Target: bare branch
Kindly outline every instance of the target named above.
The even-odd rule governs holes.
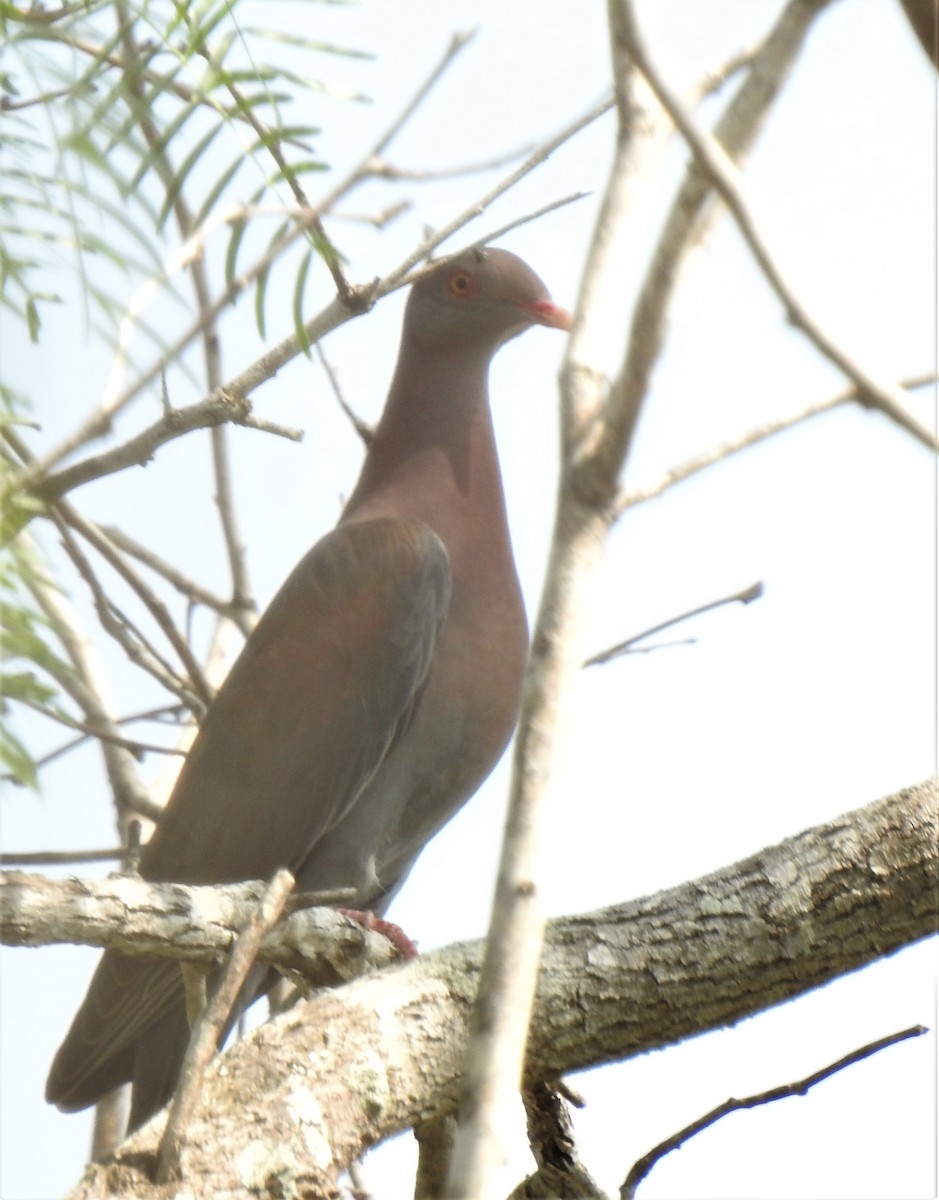
[[[833,396],[806,406],[796,413],[764,424],[700,453],[668,470],[655,482],[638,487],[626,489],[621,493],[614,506],[614,515],[617,519],[629,509],[659,496],[677,484],[741,451],[800,424],[818,415],[824,414],[859,398],[857,385],[850,385]],[[935,383],[938,377],[933,371],[902,380],[898,386],[907,391]]]
[[[90,737],[125,748],[139,761],[147,753],[154,753],[185,756],[185,752],[175,748],[128,738],[121,735],[102,730],[94,724],[81,721],[67,715],[46,704],[24,697],[20,702],[55,723],[82,733],[86,738]]]
[[[406,181],[421,182],[456,178],[502,168],[530,154],[536,147],[530,142],[509,151],[493,156],[488,159],[446,167],[418,169],[402,168],[381,159],[373,159],[369,164],[368,174],[372,177],[394,182]]]
[[[225,389],[220,389],[201,401],[180,409],[171,409],[145,430],[112,449],[84,459],[48,477],[37,485],[34,494],[47,503],[54,502],[78,486],[132,466],[142,466],[150,462],[159,447],[196,429],[211,428],[228,423],[255,429],[298,442],[303,438],[303,432],[255,418],[250,401],[243,396],[237,396]]]
[[[767,39],[765,38],[751,46],[740,50],[732,54],[718,66],[706,72],[689,93],[686,98],[686,103],[693,108],[702,100],[722,90],[726,83],[752,64],[765,49]]]
[[[565,1097],[560,1088],[541,1082],[527,1087],[523,1093],[529,1141],[538,1169],[512,1192],[508,1200],[540,1200],[544,1196],[563,1197],[567,1200],[608,1200],[579,1159],[573,1129]]]
[[[626,49],[693,152],[698,163],[722,198],[761,269],[785,309],[788,320],[805,334],[818,350],[855,383],[861,403],[879,410],[933,451],[937,447],[936,436],[906,410],[902,393],[894,387],[878,380],[831,338],[812,317],[785,279],[759,230],[736,168],[718,142],[700,129],[650,59],[636,20],[632,0],[617,0],[621,8],[622,36]]]
[[[336,373],[326,356],[321,346],[318,342],[316,346],[317,354],[334,395],[342,410],[352,425],[354,430],[366,448],[370,446],[374,436],[374,428],[358,416],[346,400],[340,387]]]
[[[585,192],[575,192],[556,200],[552,201],[538,209],[523,215],[481,236],[473,245],[483,246],[493,242],[507,233],[537,220],[551,212],[587,197],[591,193]]]
[[[458,1126],[446,1196],[490,1196],[504,1155],[505,1112],[518,1091],[545,922],[539,888],[539,823],[542,806],[548,804],[573,692],[571,685],[581,665],[586,588],[601,555],[606,527],[605,508],[595,500],[609,493],[596,479],[587,504],[573,483],[572,466],[581,456],[580,435],[572,434],[586,406],[598,398],[575,391],[587,373],[572,374],[571,367],[603,315],[622,301],[621,247],[630,200],[645,161],[662,148],[667,130],[630,87],[628,65],[616,71],[618,120],[616,153],[588,261],[562,376],[562,485],[546,585],[534,634],[515,744],[513,779],[496,889],[466,1062]],[[597,383],[597,372],[589,373],[590,382]]]
[[[84,744],[92,737],[97,738],[97,732],[88,732],[66,742],[40,756],[36,761],[36,767],[40,770],[54,761]],[[141,720],[152,720],[157,721],[161,715],[174,714],[175,718],[171,724],[179,726],[181,713],[187,710],[180,704],[173,704],[154,709],[146,713],[119,718],[115,718],[115,724],[119,726]]]
[[[261,274],[292,239],[304,232],[298,227],[285,236],[261,263],[234,281],[216,301],[206,305],[196,322],[149,368],[122,393],[109,395],[78,430],[47,455],[31,460],[5,490],[9,492],[30,486],[47,503],[81,484],[127,467],[147,463],[160,445],[189,430],[232,422],[297,439],[303,435],[254,417],[247,397],[304,349],[350,319],[368,310],[379,298],[413,282],[421,274],[410,275],[412,268],[430,255],[435,248],[484,211],[512,186],[546,160],[555,150],[608,110],[612,102],[602,103],[546,141],[519,168],[458,217],[428,238],[386,277],[367,286],[351,287],[343,303],[337,298],[306,323],[302,340],[295,333],[286,337],[212,395],[189,407],[169,413],[141,434],[110,451],[89,458],[44,479],[45,472],[79,446],[105,433],[114,417],[178,355],[193,338],[199,335],[251,280]],[[544,213],[577,196],[544,207]],[[505,227],[510,228],[534,217],[528,216]]]
[[[56,879],[10,870],[0,877],[0,912],[3,944],[14,946],[76,944],[115,949],[125,954],[162,957],[210,966],[230,950],[240,930],[249,922],[267,885],[262,881],[206,886],[148,882],[135,875],[112,875],[102,879]],[[364,968],[353,965],[357,959],[378,966],[394,961],[398,953],[383,933],[369,929],[325,905],[340,904],[354,896],[354,888],[291,895],[286,904],[287,917],[263,941],[257,957],[287,970],[307,971],[327,984],[354,977]]]
[[[411,254],[382,280],[375,292],[375,299],[419,278],[410,274],[413,268],[430,256],[435,249],[471,221],[481,215],[500,197],[549,158],[552,153],[612,108],[613,100],[604,100],[571,123],[541,145],[513,172],[471,206],[423,241]]]
[[[72,698],[82,712],[89,729],[120,737],[120,730],[108,691],[107,683],[95,646],[84,632],[79,617],[62,592],[36,573],[27,576],[25,582],[39,607],[51,624],[74,670],[74,675],[57,676],[57,681]],[[108,778],[119,812],[146,811],[153,807],[149,795],[140,778],[134,758],[127,749],[112,741],[101,741],[101,752]]]
[[[408,200],[401,200],[391,204],[382,210],[373,214],[337,211],[330,214],[331,219],[369,225],[378,230],[382,230],[389,226],[395,220],[413,207],[413,203]]]
[[[583,664],[584,667],[604,664],[632,650],[638,642],[642,641],[679,623],[720,607],[735,603],[748,604],[760,598],[763,593],[763,582],[758,582],[744,589],[726,597],[711,601],[662,622],[613,646],[586,659]]]
[[[867,1044],[797,1082],[775,1088],[741,1099],[729,1099],[656,1146],[633,1165],[620,1190],[621,1200],[634,1200],[638,1186],[659,1160],[672,1151],[678,1149],[691,1138],[732,1112],[748,1109],[794,1096],[804,1096],[813,1087],[837,1073],[893,1045],[928,1032],[925,1026],[918,1025]]]
[[[131,644],[125,636],[123,626],[132,627],[126,616],[115,622],[110,616],[118,611],[98,582],[87,560],[70,533],[74,529],[94,548],[128,585],[142,602],[178,656],[189,679],[184,683],[175,683],[170,689],[187,703],[193,698],[190,687],[195,694],[197,713],[211,702],[215,692],[206,679],[202,668],[185,639],[176,627],[165,605],[137,574],[117,548],[95,524],[85,518],[68,501],[60,500],[50,514],[63,538],[67,552],[92,590],[101,621],[127,652],[131,654]],[[140,648],[145,648],[151,661],[148,670],[158,663],[158,675],[164,683],[175,677],[168,665],[137,629]]]
[[[221,1040],[225,1026],[243,983],[255,961],[263,937],[279,919],[288,896],[294,885],[294,876],[285,869],[280,869],[266,888],[254,913],[239,934],[216,990],[194,1028],[180,1071],[179,1081],[158,1150],[155,1180],[160,1184],[179,1177],[180,1156],[184,1145],[185,1133],[201,1091],[205,1071]]]
[[[475,31],[455,32],[441,59],[421,85],[400,114],[389,126],[372,148],[344,179],[328,193],[319,206],[321,213],[330,211],[338,199],[346,195],[365,179],[380,171],[382,154],[398,135],[420,106],[463,48],[475,35]]]
[[[152,569],[169,583],[192,603],[201,604],[212,609],[220,614],[237,618],[229,602],[211,592],[125,532],[115,526],[100,526],[102,533],[117,547]]]
[[[669,311],[679,284],[695,252],[700,251],[721,214],[719,207],[707,203],[713,199],[712,183],[693,159],[665,220],[635,304],[629,332],[627,355],[606,403],[615,420],[605,432],[610,448],[608,453],[620,456],[619,447],[630,439],[654,369],[664,345]],[[752,149],[770,111],[786,83],[814,21],[831,0],[788,0],[768,35],[759,48],[741,84],[717,124],[714,135],[731,158],[742,162]],[[626,54],[625,32],[619,30],[620,12],[618,5],[610,0],[610,20]]]
[[[790,999],[936,931],[935,878],[939,863],[934,779],[802,834],[726,869],[637,902],[549,924],[526,1062],[526,1084],[675,1043]],[[483,950],[478,943],[448,947],[300,1003],[233,1046],[207,1074],[203,1105],[195,1113],[182,1166],[204,1193],[246,1200],[264,1190],[275,1165],[246,1181],[246,1134],[266,1164],[271,1145],[299,1187],[319,1195],[336,1185],[336,1173],[381,1139],[454,1108],[465,1063],[467,1028]],[[161,1194],[141,1171],[158,1140],[161,1117],[129,1139],[113,1163],[92,1167],[72,1200],[108,1195],[118,1179],[139,1200],[157,1200]],[[330,1147],[322,1158],[310,1154],[310,1146]]]

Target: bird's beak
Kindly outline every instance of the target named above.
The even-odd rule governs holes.
[[[569,312],[549,299],[542,299],[530,303],[524,306],[525,311],[534,322],[547,326],[570,332],[572,325],[572,317]]]

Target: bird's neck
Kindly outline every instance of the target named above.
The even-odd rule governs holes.
[[[425,521],[440,535],[453,559],[476,534],[486,539],[493,553],[508,547],[504,497],[488,400],[487,382],[490,353],[461,351],[460,356],[422,351],[419,355],[405,343],[380,423],[377,428],[356,487],[343,513],[343,522],[381,516],[414,517]]]

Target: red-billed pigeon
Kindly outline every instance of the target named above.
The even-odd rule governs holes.
[[[264,878],[283,866],[295,873],[299,890],[356,888],[355,907],[383,914],[425,845],[472,795],[500,758],[516,720],[527,642],[526,622],[511,548],[487,391],[488,367],[498,347],[533,324],[570,329],[570,318],[521,259],[501,249],[476,249],[446,262],[414,286],[407,305],[398,363],[385,408],[354,491],[337,526],[303,557],[259,622],[205,717],[157,830],[141,854],[140,873],[147,880],[205,884]],[[132,1080],[131,1130],[163,1106],[172,1095],[189,1034],[180,968],[174,961],[134,957],[107,950],[49,1074],[46,1097],[65,1111],[86,1107],[123,1082]]]

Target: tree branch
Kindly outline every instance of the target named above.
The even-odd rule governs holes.
[[[833,1063],[794,1083],[778,1087],[740,1099],[729,1099],[658,1145],[637,1161],[630,1170],[620,1190],[620,1200],[634,1200],[638,1186],[659,1160],[731,1112],[745,1110],[786,1098],[806,1095],[814,1086],[852,1065],[897,1043],[927,1033],[926,1027],[919,1025],[877,1040],[851,1052]]]
[[[707,175],[693,158],[671,206],[654,249],[632,314],[626,358],[611,392],[610,403],[620,415],[615,426],[620,441],[633,429],[665,341],[668,316],[675,294],[695,253],[700,252],[721,214],[719,207],[707,203],[713,200],[713,188]],[[813,22],[832,0],[788,0],[766,38],[756,51],[740,85],[716,125],[713,135],[733,161],[743,162],[752,149],[805,44]],[[610,0],[610,18],[615,37],[624,41],[618,0]],[[624,57],[629,62],[628,47],[623,46]]]
[[[178,1177],[180,1160],[187,1127],[198,1099],[206,1069],[217,1048],[241,987],[256,959],[261,941],[278,920],[295,881],[289,870],[280,869],[265,889],[255,911],[239,933],[218,985],[194,1028],[180,1071],[179,1080],[159,1147],[155,1177],[157,1182],[167,1182]]]
[[[805,334],[821,353],[855,383],[861,403],[879,410],[933,451],[937,447],[936,436],[905,409],[903,394],[896,388],[877,379],[852,357],[814,320],[785,279],[758,227],[735,165],[715,139],[701,130],[674,93],[650,58],[639,29],[632,0],[615,0],[621,7],[621,35],[625,49],[684,138],[710,183],[721,196],[765,277],[784,307],[788,321]]]
[[[477,1000],[447,1192],[449,1197],[489,1197],[504,1156],[505,1113],[518,1091],[545,920],[539,890],[539,828],[542,810],[549,806],[573,691],[571,685],[585,656],[582,646],[587,589],[603,550],[612,483],[601,467],[593,471],[591,488],[585,498],[578,484],[578,471],[583,465],[582,427],[596,417],[606,389],[594,362],[600,324],[622,303],[622,253],[627,227],[626,216],[648,163],[663,147],[667,128],[633,87],[627,62],[614,62],[618,123],[614,161],[588,259],[561,380],[562,436],[562,480],[546,582],[532,644],[515,743],[511,792],[483,968]],[[571,365],[586,359],[587,368],[577,371]]]
[[[821,414],[829,412],[852,401],[860,401],[858,386],[852,384],[826,399],[807,405],[796,413],[764,424],[702,452],[669,469],[657,480],[649,484],[623,490],[614,505],[614,514],[617,519],[629,509],[661,495],[672,487],[703,470],[763,441]],[[901,380],[899,386],[907,391],[936,383],[937,377],[933,371]]]
[[[792,838],[735,865],[643,900],[549,923],[526,1062],[529,1083],[631,1056],[736,1021],[816,987],[936,931],[935,880],[938,867],[936,781],[931,780]],[[481,943],[456,945],[303,1002],[239,1042],[209,1072],[181,1166],[195,1194],[249,1199],[285,1176],[310,1196],[329,1194],[342,1167],[383,1138],[455,1108],[465,1057],[468,1022],[482,955]],[[92,1166],[71,1198],[105,1197],[118,1181],[139,1200],[161,1197],[144,1174],[165,1117],[158,1117],[126,1143],[113,1163]]]
[[[149,882],[132,875],[117,875],[102,879],[50,879],[44,876],[13,871],[0,873],[0,911],[3,944],[21,946],[76,944],[115,949],[127,954],[176,958],[180,962],[211,965],[230,951],[237,936],[256,912],[266,885],[261,880],[214,887]],[[262,939],[257,958],[287,970],[310,970],[314,979],[326,975],[326,983],[353,978],[370,966],[386,965],[396,959],[396,951],[382,934],[321,905],[341,903],[352,895],[348,888],[332,892],[292,896],[285,908],[289,915]]]

